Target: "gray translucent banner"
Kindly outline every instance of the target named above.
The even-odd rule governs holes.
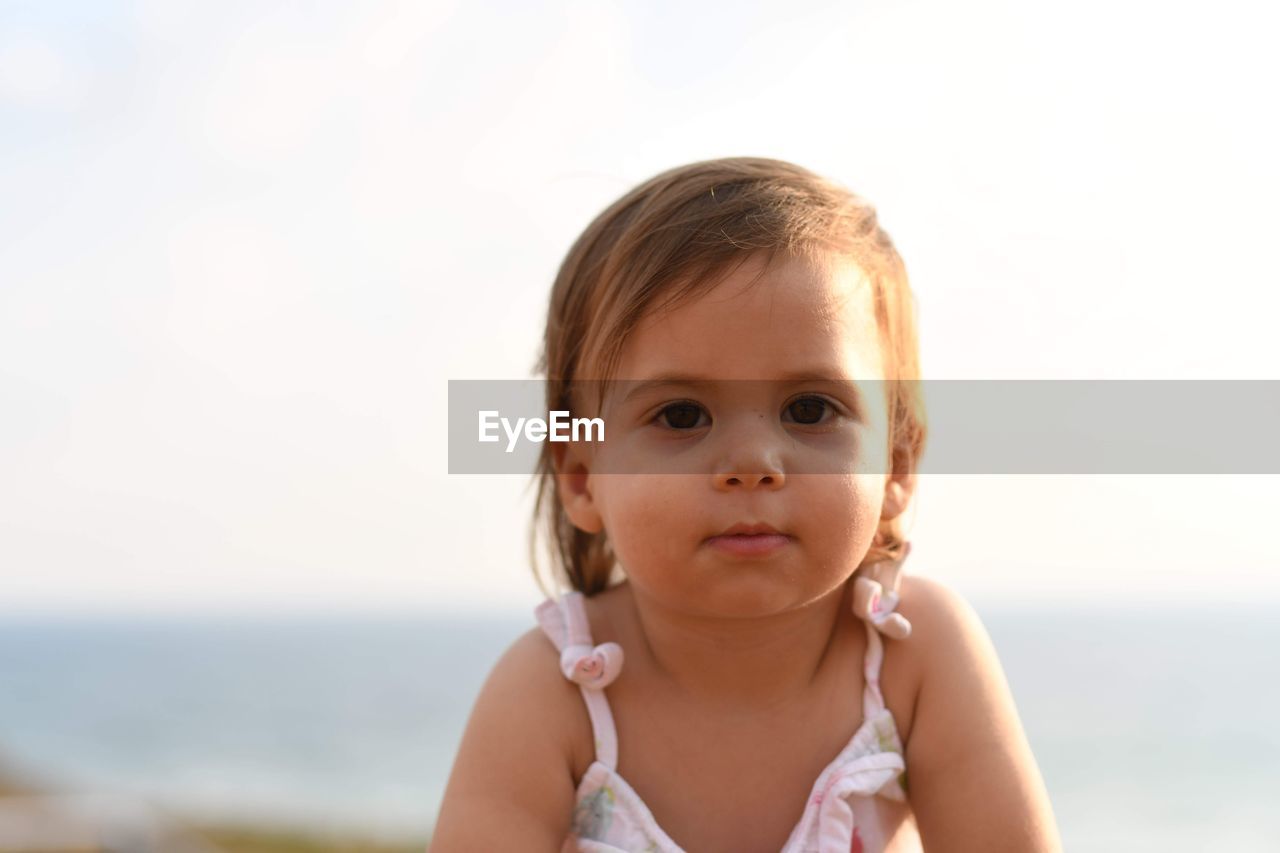
[[[712,380],[641,386],[636,382],[582,383],[575,386],[576,399],[591,407],[597,394],[607,402],[603,410],[548,407],[544,380],[450,380],[448,473],[520,475],[532,474],[544,445],[592,442],[602,463],[594,471],[606,473],[705,473],[706,456],[689,449],[711,436],[726,437],[745,411],[762,424],[764,411],[777,411],[776,429],[742,432],[754,441],[777,441],[791,473],[871,473],[857,461],[859,450],[849,440],[858,433],[853,424],[885,417],[888,386],[923,397],[928,439],[917,469],[920,474],[1084,474],[1280,474],[1280,380],[926,380],[921,382]],[[671,404],[680,406],[662,417],[662,433],[637,433],[638,416]],[[819,416],[834,418],[837,411],[848,419],[824,432]],[[826,414],[814,395],[830,401]],[[691,432],[672,431],[671,422]]]

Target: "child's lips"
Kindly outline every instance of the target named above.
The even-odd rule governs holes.
[[[793,540],[790,536],[775,532],[766,533],[733,533],[714,536],[707,540],[707,545],[725,554],[744,557],[768,555],[790,544]]]

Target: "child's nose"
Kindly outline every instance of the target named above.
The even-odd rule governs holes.
[[[770,470],[752,473],[743,472],[718,472],[715,476],[715,483],[718,488],[724,490],[766,488],[771,489],[781,487],[785,481],[785,475],[779,470]]]
[[[777,489],[785,484],[786,478],[780,452],[774,436],[763,430],[741,431],[732,436],[727,436],[727,446],[723,459],[713,468],[713,480],[715,487],[722,490],[743,489]]]

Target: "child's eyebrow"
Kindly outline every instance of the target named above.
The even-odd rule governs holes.
[[[619,384],[630,387],[622,401],[624,405],[633,399],[651,391],[669,386],[683,386],[704,387],[711,384],[715,381],[693,375],[677,373],[670,373],[661,375],[645,380],[637,381],[619,380]]]
[[[696,375],[676,372],[663,374],[644,380],[619,380],[620,384],[631,386],[621,402],[625,404],[634,398],[657,389],[673,386],[704,388],[712,385],[730,382],[767,382],[781,384],[793,384],[803,382],[819,382],[839,384],[847,387],[860,405],[862,396],[851,378],[844,375],[845,371],[827,367],[791,371],[769,379],[753,380],[732,380],[712,379]]]

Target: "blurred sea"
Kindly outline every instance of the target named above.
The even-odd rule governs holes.
[[[122,792],[194,818],[360,831],[387,838],[425,838],[433,822],[469,707],[497,655],[533,622],[531,615],[482,618],[281,618],[273,620],[0,621],[0,771],[59,789]],[[1087,612],[1079,609],[1015,610],[977,605],[999,652],[1043,774],[1069,851],[1280,851],[1280,611],[1274,608]]]

